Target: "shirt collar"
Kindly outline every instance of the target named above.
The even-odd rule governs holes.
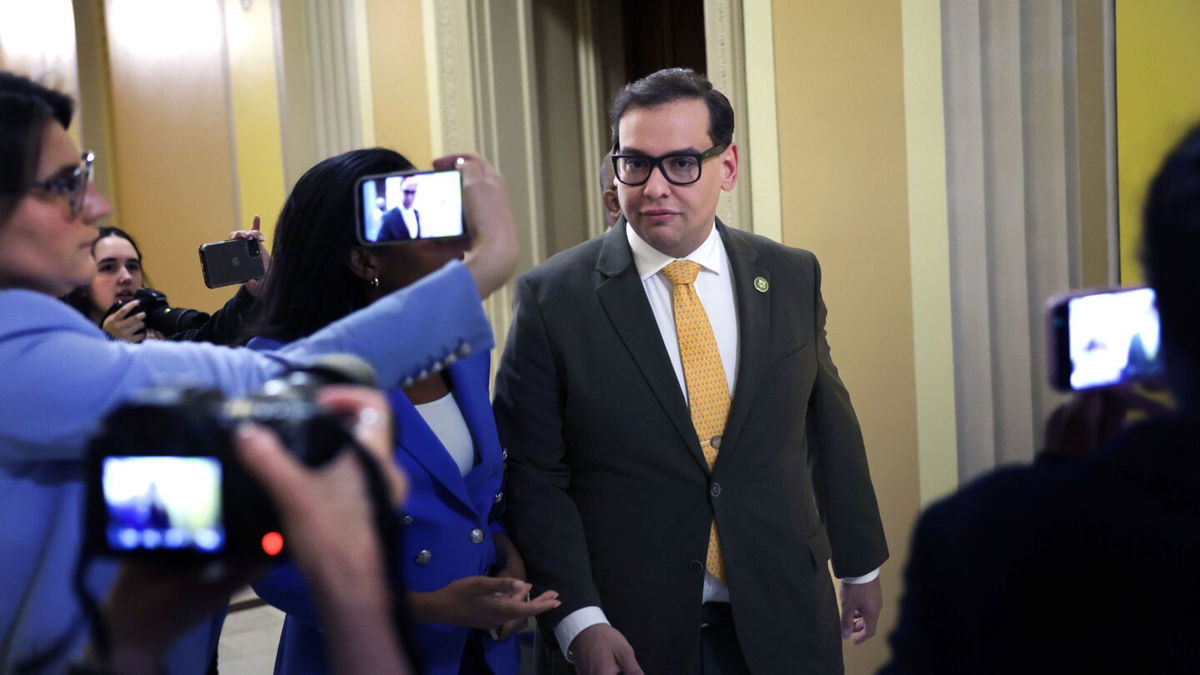
[[[666,266],[677,259],[660,252],[640,237],[627,222],[625,229],[639,276],[643,282],[657,274]],[[708,236],[702,244],[682,259],[689,260],[700,264],[703,269],[720,275],[724,267],[721,263],[726,254],[722,239],[714,224]]]

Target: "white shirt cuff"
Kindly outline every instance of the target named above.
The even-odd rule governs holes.
[[[553,632],[563,654],[568,662],[574,663],[570,650],[570,645],[578,634],[592,625],[609,623],[602,609],[597,606],[586,606],[575,611],[565,617],[554,627]]]
[[[880,568],[876,568],[876,569],[863,576],[851,577],[845,577],[840,580],[850,584],[865,584],[874,581],[880,575]]]

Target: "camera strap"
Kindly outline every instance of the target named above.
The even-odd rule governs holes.
[[[371,506],[378,543],[383,558],[387,582],[392,591],[390,600],[391,604],[392,625],[401,645],[407,644],[411,620],[404,594],[403,568],[399,563],[399,554],[403,549],[401,541],[403,532],[397,512],[392,505],[388,485],[376,460],[355,438],[350,446],[362,470]],[[412,663],[416,672],[421,671],[421,663]],[[415,661],[416,657],[409,651],[409,659]]]

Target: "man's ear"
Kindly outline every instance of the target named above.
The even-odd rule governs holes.
[[[728,148],[722,153],[721,160],[721,165],[723,173],[721,187],[723,191],[731,191],[736,184],[739,168],[738,145],[731,142]]]
[[[360,246],[354,246],[350,251],[348,263],[351,270],[355,275],[367,281],[371,280],[378,277],[378,266],[374,257],[367,248]]]

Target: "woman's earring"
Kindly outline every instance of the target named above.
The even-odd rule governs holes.
[[[377,276],[372,278],[370,283],[372,287],[378,287],[380,283],[379,279]]]

